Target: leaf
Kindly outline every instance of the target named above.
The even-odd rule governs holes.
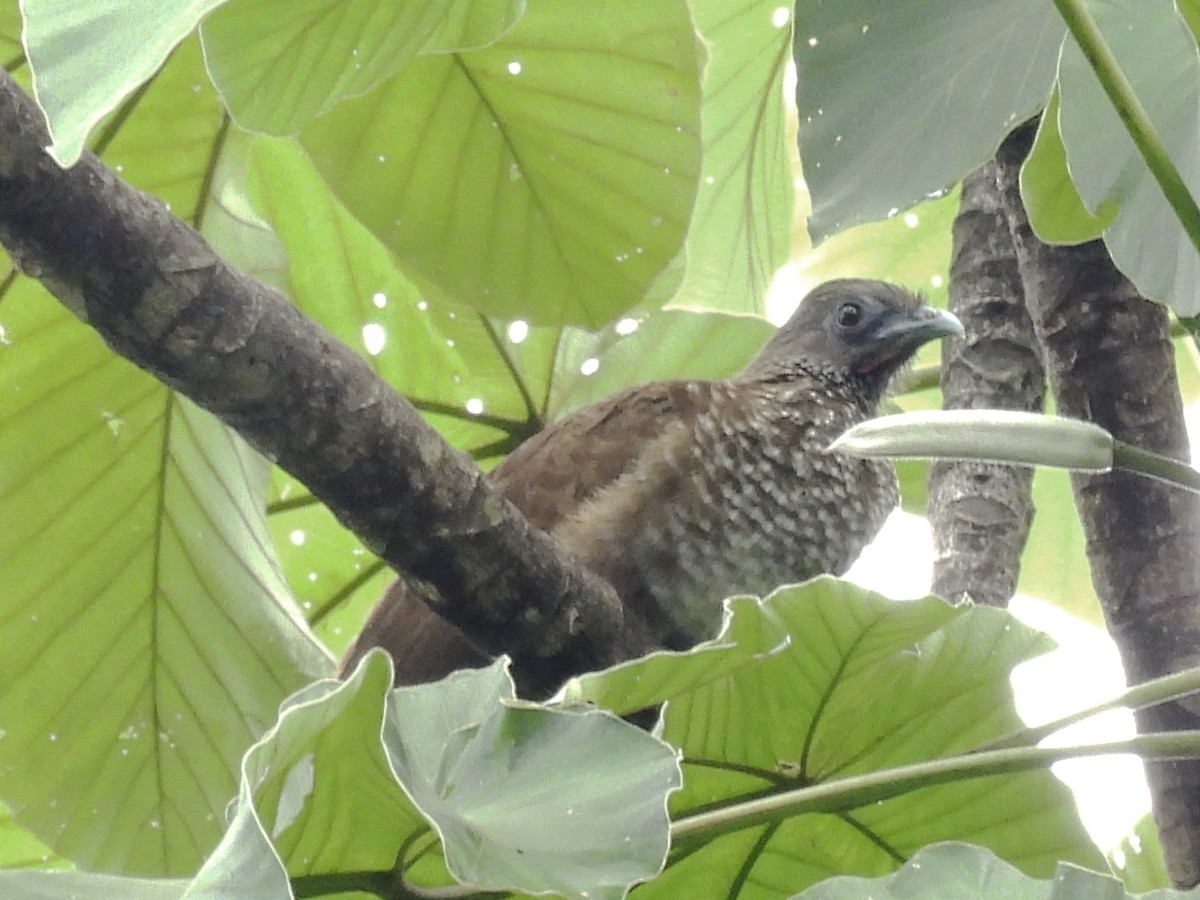
[[[1036,511],[1021,562],[1018,592],[1036,597],[1099,627],[1105,626],[1102,612],[1092,584],[1083,531],[1076,510],[1069,476],[1067,472],[1040,470],[1035,473],[1033,485],[1033,501]]]
[[[692,309],[713,309],[742,314],[761,314],[770,282],[788,255],[788,234],[795,194],[786,147],[784,98],[780,94],[790,43],[790,11],[775,0],[691,0],[690,7],[708,54],[703,83],[703,157],[694,211],[688,229],[683,281],[671,296],[671,306]]]
[[[1131,897],[1112,876],[1062,863],[1050,880],[1039,880],[1026,875],[985,848],[959,843],[942,843],[920,850],[896,872],[879,878],[843,876],[830,879],[803,892],[796,900],[856,900],[868,896],[880,900],[918,897],[1003,897],[1024,900],[1118,900]],[[1161,891],[1154,894],[1157,899],[1200,897],[1199,888],[1188,891]]]
[[[17,868],[64,868],[69,865],[66,860],[56,857],[49,848],[17,824],[8,810],[0,804],[0,869]]]
[[[949,187],[990,157],[1007,130],[1040,110],[1049,94],[1064,27],[1052,5],[1036,0],[965,0],[949,5],[931,0],[895,0],[884,5],[870,0],[847,0],[837,3],[802,0],[797,4],[795,44],[801,156],[814,207],[809,228],[816,243],[854,224],[887,217]]]
[[[1151,814],[1146,814],[1116,847],[1109,851],[1108,856],[1113,872],[1120,876],[1127,890],[1139,894],[1154,890],[1171,887],[1171,881],[1164,858],[1157,828]]]
[[[49,151],[60,164],[69,165],[78,159],[90,131],[162,66],[174,48],[197,26],[202,16],[221,5],[224,0],[160,0],[151,4],[133,4],[120,0],[93,0],[84,6],[73,0],[25,0],[22,5],[25,25],[25,40],[37,100],[46,115],[53,142]]]
[[[249,743],[273,720],[280,699],[331,664],[297,615],[274,561],[261,514],[268,470],[256,454],[208,417],[114,355],[31,279],[19,278],[4,288],[0,314],[0,492],[0,571],[7,586],[0,599],[0,721],[0,795],[12,804],[17,821],[78,865],[125,872],[191,872],[220,836],[225,804],[236,789],[236,764]],[[158,193],[181,216],[198,222],[204,217],[206,174],[221,143],[219,105],[205,78],[198,40],[182,43],[152,81],[97,140],[104,159],[136,186]]]
[[[426,816],[444,840],[450,872],[478,887],[620,898],[632,883],[651,877],[660,869],[667,846],[666,796],[679,785],[678,764],[672,749],[607,713],[589,709],[556,709],[515,701],[505,661],[479,671],[458,673],[438,683],[390,691],[391,667],[383,653],[371,653],[346,682],[322,681],[309,686],[284,703],[277,725],[245,756],[238,805],[224,840],[191,885],[187,897],[287,896],[287,884],[353,872],[396,873],[417,884],[447,884],[448,877],[435,852]]]
[[[24,60],[24,48],[21,41],[22,25],[22,17],[18,4],[11,2],[0,5],[0,49],[7,68],[11,75],[16,67],[15,61]]]
[[[385,740],[390,760],[413,800],[433,822],[446,845],[447,864],[457,879],[477,888],[620,898],[632,884],[653,877],[662,866],[668,846],[667,796],[679,787],[681,778],[674,750],[607,712],[581,707],[556,709],[513,700],[513,684],[501,663],[486,670],[454,675],[444,683],[395,691]]]
[[[259,139],[245,149],[247,159],[243,182],[231,184],[229,191],[240,189],[288,254],[280,281],[299,307],[370,361],[378,374],[422,409],[447,440],[469,451],[511,436],[532,416],[528,400],[515,383],[506,336],[467,308],[428,301],[398,270],[393,257],[378,239],[348,214],[324,184],[304,153],[290,140]],[[478,413],[470,413],[472,398],[479,403]]]
[[[726,600],[723,626],[719,637],[684,651],[662,651],[594,673],[585,674],[572,679],[563,687],[559,698],[567,702],[590,702],[624,715],[655,707],[668,700],[725,678],[746,667],[754,656],[782,652],[791,639],[779,624],[755,613],[759,600],[752,597],[734,597]]]
[[[948,606],[936,598],[898,603],[836,579],[824,578],[781,590],[760,602],[734,601],[726,629],[713,647],[680,659],[655,657],[574,683],[573,694],[616,702],[627,690],[637,706],[665,702],[663,736],[683,751],[686,784],[671,804],[675,820],[731,802],[961,752],[1022,725],[1013,707],[1008,674],[1014,665],[1048,649],[1049,640],[998,609]],[[638,891],[646,897],[707,895],[786,896],[832,874],[882,874],[932,840],[976,840],[1028,871],[1049,874],[1058,858],[1100,866],[1104,864],[1080,825],[1069,791],[1047,770],[936,786],[841,813],[805,815],[773,825],[730,832],[700,847],[682,843],[663,876]],[[701,658],[712,658],[715,679],[696,671]],[[720,646],[736,639],[747,644],[742,655]]]
[[[188,882],[183,879],[141,879],[84,872],[0,871],[0,893],[7,897],[19,897],[23,900],[76,900],[85,896],[89,900],[181,900]]]
[[[396,859],[401,834],[422,830],[423,823],[393,779],[379,740],[384,714],[384,703],[391,684],[391,667],[382,654],[374,654],[344,682],[325,680],[308,685],[282,704],[277,722],[244,756],[237,799],[226,835],[190,884],[187,897],[222,898],[252,897],[290,898],[289,877],[354,869],[388,870]],[[330,827],[334,820],[354,826]]]
[[[602,324],[637,303],[681,247],[693,206],[700,165],[700,50],[684,0],[657,3],[579,4],[565,0],[538,0],[509,32],[490,47],[458,54],[417,57],[379,88],[337,107],[302,131],[303,145],[349,211],[399,256],[407,274],[434,298],[468,304],[488,315],[547,323]]]
[[[1061,99],[1058,125],[1067,154],[1071,176],[1088,210],[1106,219],[1110,208],[1118,209],[1103,237],[1116,265],[1130,278],[1144,296],[1163,302],[1181,316],[1195,315],[1200,309],[1200,258],[1137,150],[1090,67],[1074,42],[1068,42],[1063,51],[1059,76]],[[1154,0],[1131,7],[1114,3],[1097,3],[1092,8],[1095,19],[1193,197],[1200,196],[1200,64],[1195,41],[1170,0]]]
[[[15,388],[0,394],[0,560],[7,588],[0,597],[0,685],[0,772],[0,793],[21,823],[54,849],[82,866],[132,873],[191,872],[217,839],[224,806],[235,787],[236,762],[250,742],[271,722],[279,699],[330,665],[298,619],[273,558],[260,509],[267,470],[261,459],[221,425],[118,357],[31,282],[20,281],[5,299],[4,327],[9,343],[0,349],[0,381]]]
[[[293,508],[269,509],[268,524],[282,566],[305,618],[326,647],[339,657],[357,633],[372,606],[395,576],[393,570],[367,550],[356,536],[342,525],[325,506],[310,495],[305,487],[277,468],[273,478],[273,504],[285,503],[289,499],[308,499],[309,503]]]
[[[332,108],[338,101],[364,93],[395,73],[410,59],[433,43],[445,51],[489,44],[520,17],[524,0],[494,2],[467,0],[432,5],[420,2],[387,3],[376,0],[296,0],[283,5],[273,0],[234,0],[223,5],[205,19],[201,31],[212,78],[241,127],[272,134],[294,134],[315,116]]]
[[[1020,187],[1022,199],[1031,224],[1038,238],[1047,243],[1075,244],[1099,238],[1116,214],[1115,205],[1109,204],[1103,218],[1091,214],[1080,197],[1068,170],[1066,154],[1058,124],[1059,96],[1057,88],[1039,122],[1034,144],[1020,172]]]

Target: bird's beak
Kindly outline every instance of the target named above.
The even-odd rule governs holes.
[[[874,338],[880,343],[894,343],[914,349],[933,339],[949,336],[960,336],[964,334],[964,329],[959,319],[949,311],[922,306],[907,314],[897,314],[882,324]]]
[[[860,371],[869,371],[879,368],[883,364],[903,365],[923,344],[938,338],[964,335],[964,329],[958,318],[949,311],[923,306],[910,311],[898,312],[886,318],[871,336],[871,344],[878,348],[860,367]]]

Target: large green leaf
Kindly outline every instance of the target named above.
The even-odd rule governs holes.
[[[288,257],[282,284],[299,307],[368,359],[380,375],[418,406],[451,443],[471,451],[507,437],[538,413],[515,382],[508,336],[468,308],[428,301],[403,277],[385,246],[342,208],[301,150],[292,141],[260,139],[250,149],[244,188],[251,203],[279,240]],[[547,377],[544,370],[535,374],[540,381]]]
[[[1048,649],[1048,640],[997,609],[948,606],[935,598],[899,604],[835,579],[822,578],[801,586],[782,589],[763,601],[739,600],[719,641],[679,660],[659,656],[576,682],[570,695],[592,697],[621,709],[666,701],[663,736],[683,749],[686,785],[671,804],[676,820],[723,802],[745,799],[964,751],[1022,725],[1013,707],[1008,674],[1014,665]],[[786,896],[832,874],[883,874],[929,842],[949,839],[976,840],[1030,873],[1050,874],[1060,858],[1100,867],[1104,863],[1081,827],[1069,791],[1046,770],[937,786],[840,813],[812,814],[726,834],[700,848],[688,844],[660,878],[641,890],[645,896]],[[695,662],[698,653],[713,657],[707,672]],[[737,640],[737,650],[721,646]]]
[[[495,43],[478,51],[417,57],[376,90],[338,106],[301,132],[304,145],[352,213],[398,254],[408,272],[426,290],[500,317],[599,325],[638,302],[681,246],[693,205],[700,166],[700,74],[702,53],[685,2],[580,4],[566,0],[534,0],[519,23]]]
[[[459,674],[438,685],[398,690],[393,695],[384,739],[392,765],[413,801],[430,819],[443,840],[448,867],[458,880],[479,887],[578,896],[621,898],[632,883],[652,877],[661,869],[668,847],[667,796],[679,787],[681,776],[674,750],[608,713],[580,706],[555,709],[515,701],[512,683],[501,663],[489,669]],[[412,723],[430,723],[427,729],[413,729]]]
[[[9,343],[0,350],[0,382],[13,387],[0,394],[0,566],[6,582],[0,597],[0,717],[6,737],[0,743],[0,793],[21,822],[57,851],[89,867],[135,873],[186,872],[211,848],[234,783],[236,760],[270,721],[280,698],[328,667],[327,658],[305,634],[273,558],[260,507],[268,473],[262,461],[226,429],[108,351],[92,333],[24,281],[6,299],[3,322]]]
[[[1113,206],[1118,211],[1103,235],[1115,263],[1146,296],[1167,304],[1182,317],[1200,313],[1200,258],[1102,89],[1089,64],[1073,41],[1064,45],[1059,76],[1061,99],[1058,123],[1074,183],[1089,211],[1107,219]],[[1200,65],[1195,40],[1171,0],[1148,0],[1135,6],[1101,0],[1089,4],[1120,65],[1193,196],[1200,196]]]
[[[204,20],[202,33],[210,70],[235,119],[244,127],[275,134],[291,134],[342,99],[362,94],[399,70],[409,59],[426,48],[458,49],[490,43],[519,18],[524,0],[456,0],[450,3],[430,4],[416,0],[400,3],[375,0],[231,0]]]
[[[73,0],[26,0],[22,5],[25,21],[25,44],[33,72],[36,98],[46,114],[53,141],[50,151],[63,165],[76,161],[91,130],[159,69],[173,49],[194,29],[202,17],[225,0],[158,0],[149,4],[135,4],[120,0],[90,0],[85,5]]]
[[[816,242],[857,223],[884,218],[948,187],[988,158],[1008,129],[1037,112],[1048,99],[1064,26],[1052,4],[1039,0],[962,0],[949,4],[936,0],[842,0],[836,3],[798,0],[796,14],[795,41],[801,155],[814,206],[809,228]]]
[[[633,883],[653,876],[661,866],[667,847],[666,797],[679,783],[678,764],[672,749],[611,715],[592,709],[555,709],[515,701],[504,662],[481,671],[459,673],[435,684],[389,691],[392,670],[381,653],[371,654],[345,683],[319,681],[286,702],[277,725],[245,758],[238,806],[224,840],[190,888],[196,894],[281,896],[288,879],[336,878],[339,872],[396,872],[405,882],[443,884],[451,881],[436,849],[435,834],[445,844],[446,864],[459,880],[479,887],[617,898]]]
[[[231,433],[113,354],[30,279],[5,282],[0,317],[0,519],[0,566],[5,586],[0,598],[0,795],[12,805],[17,821],[72,861],[99,869],[147,873],[192,871],[219,837],[225,804],[235,789],[237,759],[274,716],[279,700],[330,664],[295,614],[261,518],[268,469]],[[197,42],[188,40],[97,141],[105,159],[137,185],[162,195],[180,215],[198,222],[203,217],[205,177],[220,141],[221,116],[212,91],[200,87],[205,76]]]
[[[703,84],[703,159],[695,209],[688,230],[684,280],[672,297],[672,305],[688,308],[718,309],[738,313],[761,313],[770,281],[788,256],[788,236],[794,196],[785,137],[785,106],[781,88],[790,45],[790,14],[774,0],[690,0],[691,11],[709,54]]]
[[[368,656],[346,681],[319,680],[286,700],[275,725],[243,758],[238,798],[221,843],[191,881],[116,878],[80,873],[0,872],[0,889],[21,890],[20,896],[64,900],[83,895],[153,900],[184,898],[273,900],[368,889],[375,893],[436,888],[459,881],[480,888],[618,899],[634,884],[653,877],[661,868],[668,845],[667,797],[681,782],[675,750],[606,712],[586,708],[556,708],[516,701],[504,661],[482,671],[459,673],[435,684],[390,691],[392,669],[382,652]]]

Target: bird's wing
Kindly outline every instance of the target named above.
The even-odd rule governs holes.
[[[690,422],[712,399],[708,383],[696,381],[661,381],[635,387],[586,406],[543,430],[513,451],[490,475],[493,483],[536,527],[549,532],[587,500],[615,480],[636,463],[640,451],[660,436],[671,422]]]

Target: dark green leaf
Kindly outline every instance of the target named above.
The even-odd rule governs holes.
[[[1119,209],[1103,236],[1115,263],[1138,287],[1144,295],[1165,303],[1181,316],[1195,315],[1200,309],[1200,256],[1183,230],[1087,62],[1074,42],[1067,42],[1060,69],[1061,104],[1058,124],[1069,162],[1071,176],[1088,210],[1105,219],[1113,206]],[[1100,27],[1193,197],[1200,196],[1200,60],[1194,39],[1170,0],[1150,0],[1135,6],[1102,2],[1091,7]]]
[[[814,206],[809,229],[817,242],[854,224],[887,217],[949,187],[991,155],[1006,131],[1037,112],[1047,101],[1065,28],[1052,4],[1037,0],[961,0],[950,5],[936,0],[841,0],[837,2],[798,0],[796,13],[795,50],[801,157]]]

